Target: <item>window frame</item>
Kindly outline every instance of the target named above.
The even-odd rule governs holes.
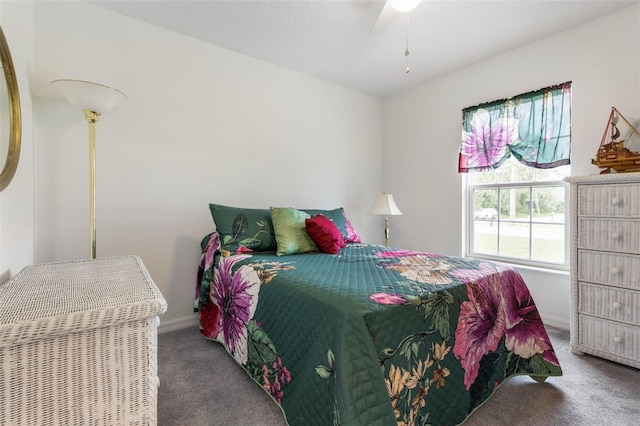
[[[493,183],[472,184],[471,173],[464,175],[463,182],[464,190],[463,215],[465,224],[464,247],[464,256],[510,264],[516,266],[522,266],[546,270],[569,271],[570,265],[570,206],[569,185],[563,180],[537,181],[530,180],[526,181]],[[531,191],[534,187],[562,187],[564,191],[564,263],[547,262],[543,261],[483,253],[477,253],[472,250],[474,246],[474,201],[473,197],[475,189],[489,189],[496,190],[514,188],[527,188]],[[532,224],[539,223],[533,221],[531,214],[527,223],[529,227],[529,246],[531,250],[532,238]],[[499,207],[496,223],[501,223]],[[498,229],[498,245],[499,241],[499,227]]]

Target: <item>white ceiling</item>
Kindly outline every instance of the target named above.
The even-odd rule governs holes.
[[[408,15],[409,73],[405,73],[406,21],[404,15],[396,12],[383,34],[372,36],[370,32],[385,4],[385,0],[290,0],[286,1],[264,0],[259,1],[243,0],[228,1],[216,0],[93,0],[88,3],[252,57],[308,74],[381,97],[387,96],[424,81],[482,60],[637,3],[639,1],[519,0],[485,1],[425,0]]]

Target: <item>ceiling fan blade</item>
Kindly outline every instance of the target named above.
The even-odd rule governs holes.
[[[396,16],[397,12],[391,5],[389,0],[387,0],[380,13],[374,25],[370,31],[370,36],[375,36],[384,34],[389,26],[394,17]]]

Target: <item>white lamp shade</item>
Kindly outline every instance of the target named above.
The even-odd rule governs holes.
[[[377,196],[375,202],[367,214],[380,215],[402,215],[402,213],[396,204],[391,194],[384,193]]]
[[[390,3],[392,7],[396,10],[400,12],[408,12],[414,9],[421,1],[422,0],[390,0]]]
[[[51,82],[51,85],[63,95],[72,105],[81,109],[102,113],[109,111],[126,99],[126,95],[120,91],[100,84],[80,80],[60,79]]]

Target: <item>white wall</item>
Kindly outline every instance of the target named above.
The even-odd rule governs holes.
[[[611,106],[615,106],[628,118],[637,119],[640,115],[640,14],[638,6],[633,6],[597,20],[431,81],[386,99],[383,105],[383,188],[392,194],[405,215],[392,218],[394,245],[412,249],[459,255],[463,253],[462,178],[456,171],[461,131],[461,110],[465,107],[515,95],[566,81],[573,81],[572,118],[572,175],[599,173],[598,169],[590,163],[600,142]],[[569,327],[569,275],[521,269],[546,322]]]
[[[572,79],[573,83],[573,175],[598,172],[590,163],[612,104],[632,118],[639,117],[639,12],[637,6],[421,85],[384,101],[113,14],[85,3],[49,1],[32,3],[34,14],[22,13],[12,16],[10,27],[25,33],[24,56],[31,57],[35,45],[35,60],[26,60],[28,69],[42,79],[79,78],[110,85],[128,93],[127,102],[103,116],[98,124],[97,197],[98,255],[140,254],[170,305],[162,323],[171,327],[195,320],[191,310],[200,238],[212,229],[207,204],[213,202],[250,207],[276,205],[327,208],[343,205],[366,241],[381,242],[381,219],[365,215],[373,199],[381,189],[393,193],[404,215],[391,218],[393,246],[459,255],[463,252],[461,179],[456,170],[462,108]],[[37,215],[36,262],[85,258],[89,255],[87,126],[82,115],[61,98],[39,97],[35,99],[37,121],[35,150],[28,140],[16,181],[10,188],[19,199],[6,214],[10,190],[1,193],[2,273],[33,261],[33,249],[33,180],[35,165]],[[546,321],[568,325],[569,283],[568,275],[523,271]],[[8,262],[8,247],[18,247],[19,260]],[[39,49],[43,40],[53,41],[56,49]],[[7,8],[2,1],[2,28]],[[10,2],[12,10],[20,10],[17,2]],[[611,58],[619,58],[618,65],[611,65]]]
[[[11,278],[24,267],[34,262],[35,238],[34,217],[35,213],[34,188],[34,147],[33,112],[28,75],[28,64],[33,62],[33,9],[31,3],[23,3],[0,1],[0,22],[10,50],[17,78],[21,108],[22,130],[20,160],[12,182],[0,195],[0,285]],[[2,157],[3,161],[0,167],[4,165],[6,154]]]
[[[97,126],[97,256],[139,254],[169,304],[161,326],[177,327],[196,318],[192,312],[200,239],[213,228],[208,208],[209,202],[248,207],[290,206],[304,208],[332,208],[343,205],[358,231],[368,240],[380,234],[380,219],[365,215],[381,186],[381,144],[382,100],[240,55],[84,4],[73,2],[35,2],[36,46],[55,44],[56,50],[36,49],[36,69],[39,77],[84,79],[112,86],[128,94],[126,102],[102,116]],[[38,162],[37,260],[41,262],[85,258],[89,256],[88,194],[88,128],[83,115],[61,98],[40,98],[36,100]]]

